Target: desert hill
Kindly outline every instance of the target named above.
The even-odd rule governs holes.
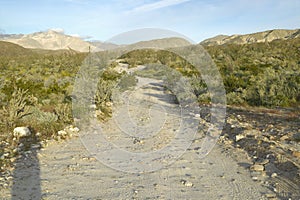
[[[90,47],[91,52],[92,51],[98,49],[96,48],[98,47],[94,46],[88,42],[81,39],[81,38],[68,35],[65,35],[64,33],[53,31],[55,30],[49,30],[45,32],[38,32],[30,34],[8,35],[4,35],[0,36],[0,40],[9,42],[14,43],[26,48],[37,49],[59,50],[60,49],[72,49],[76,51],[83,52],[88,52]]]
[[[201,44],[205,46],[221,45],[226,44],[250,44],[255,43],[270,42],[274,40],[280,39],[284,40],[289,39],[296,38],[300,37],[300,29],[291,30],[279,29],[274,29],[276,30],[271,30],[255,33],[240,35],[233,35],[229,36],[225,35],[219,35],[205,40],[200,43]]]

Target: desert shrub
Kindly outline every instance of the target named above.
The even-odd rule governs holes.
[[[29,106],[32,102],[32,99],[27,90],[17,89],[12,92],[11,97],[6,106],[3,107],[1,111],[1,117],[0,121],[1,127],[2,127],[6,130],[10,130],[11,129],[19,123],[21,119],[33,113],[30,112]]]
[[[258,43],[246,45],[238,45],[234,44],[215,46],[205,47],[217,65],[222,76],[227,94],[227,99],[229,104],[235,104],[255,106],[274,107],[285,107],[298,106],[300,105],[299,78],[300,67],[299,63],[300,53],[299,49],[300,41],[299,37],[294,39],[284,40],[276,40],[269,43]]]
[[[30,107],[30,108],[32,115],[29,116],[23,119],[23,121],[28,127],[28,125],[37,133],[38,131],[41,135],[41,139],[48,139],[52,137],[56,134],[56,132],[62,128],[63,128],[63,123],[59,121],[58,122],[58,117],[55,113],[51,112],[45,112],[41,110],[36,106],[35,106]]]
[[[120,79],[117,85],[117,86],[120,90],[122,92],[134,87],[135,85],[136,87],[137,80],[134,75],[124,74]]]

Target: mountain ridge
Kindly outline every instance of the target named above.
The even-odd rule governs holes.
[[[21,46],[28,49],[60,50],[74,50],[80,52],[89,52],[102,51],[120,48],[137,48],[146,46],[147,47],[163,48],[172,47],[185,46],[191,44],[182,38],[177,38],[173,37],[167,38],[157,39],[146,41],[141,41],[136,43],[125,45],[121,45],[110,43],[102,42],[97,40],[91,41],[86,41],[79,37],[65,34],[61,32],[49,29],[50,30],[37,32],[29,34],[0,34],[0,41],[4,41],[13,43]],[[211,46],[229,44],[250,44],[255,43],[270,42],[278,39],[285,40],[300,37],[300,29],[288,30],[290,29],[274,29],[265,31],[247,34],[223,35],[218,35],[214,37],[206,39],[199,43],[200,45],[207,46]]]
[[[218,35],[214,37],[204,40],[199,44],[206,46],[210,46],[228,44],[250,44],[255,43],[270,42],[274,40],[280,39],[284,40],[289,39],[296,38],[300,37],[300,29],[288,30],[290,29],[274,29],[270,30],[253,33],[247,34],[238,34],[227,36],[229,35]]]
[[[8,34],[0,36],[0,40],[17,44],[25,48],[32,49],[40,49],[55,50],[68,49],[72,49],[76,51],[83,52],[93,51],[98,49],[99,48],[95,46],[88,42],[83,40],[78,37],[67,35],[63,33],[52,30],[47,30],[49,31],[41,32],[37,32],[29,34],[16,34],[8,35]]]

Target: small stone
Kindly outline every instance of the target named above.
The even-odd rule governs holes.
[[[9,153],[4,153],[3,156],[5,158],[9,156]]]
[[[245,136],[241,134],[235,136],[235,141],[237,142],[242,139],[246,137]]]
[[[273,178],[277,177],[277,173],[272,173],[271,176]]]
[[[295,157],[300,158],[300,152],[298,151],[293,151],[292,155]]]
[[[193,185],[193,183],[191,182],[186,182],[184,185],[187,187],[192,187]]]
[[[276,196],[276,194],[274,194],[268,193],[270,194],[266,194],[264,195],[268,198],[275,198]]]
[[[257,171],[251,171],[250,173],[252,177],[260,176],[261,174],[261,172]]]
[[[133,142],[133,144],[144,144],[144,141],[139,139],[135,138]]]
[[[183,180],[181,180],[181,182],[184,186],[188,187],[192,187],[193,185],[193,183],[189,181]]]
[[[13,131],[13,135],[16,137],[27,137],[31,135],[31,130],[30,132],[29,128],[25,127],[16,127]]]
[[[257,181],[258,179],[258,177],[252,177],[252,180]]]
[[[31,147],[33,149],[37,149],[41,147],[41,145],[39,144],[32,144]]]
[[[67,134],[67,132],[63,130],[61,130],[56,133],[60,136],[66,136]]]
[[[255,171],[264,171],[264,166],[263,165],[255,164],[251,166],[250,169],[250,170]]]
[[[256,163],[256,164],[261,165],[265,165],[270,162],[269,161],[268,159],[264,159],[264,160],[257,162]]]
[[[242,119],[241,115],[237,115],[237,117],[239,120],[243,120]]]
[[[283,141],[289,139],[289,136],[287,135],[283,135],[285,136],[280,137],[280,141]]]
[[[261,174],[263,177],[267,176],[266,172],[264,171],[262,171]]]

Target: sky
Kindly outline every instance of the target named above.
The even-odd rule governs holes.
[[[53,29],[59,31],[64,31],[65,34],[79,36],[88,40],[96,40],[105,41],[119,34],[137,29],[148,28],[152,28],[165,29],[179,33],[196,42],[221,34],[229,35],[250,33],[273,29],[295,29],[300,28],[300,0],[34,0],[0,0],[0,33],[13,34],[26,34]]]

